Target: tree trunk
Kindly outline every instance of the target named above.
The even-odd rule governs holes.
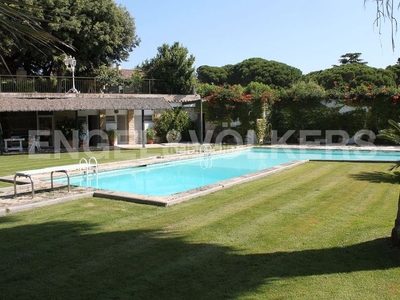
[[[399,193],[398,205],[398,209],[396,218],[395,222],[394,227],[392,230],[391,238],[392,244],[395,247],[400,248],[400,195]]]

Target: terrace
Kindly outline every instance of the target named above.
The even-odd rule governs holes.
[[[112,128],[125,133],[119,136],[118,144],[143,144],[147,141],[140,133],[146,129],[152,121],[154,110],[160,111],[171,108],[172,103],[179,105],[188,102],[195,102],[200,99],[198,95],[188,94],[179,95],[171,94],[170,90],[161,80],[151,79],[145,79],[134,82],[123,80],[124,84],[116,86],[106,84],[94,77],[78,77],[64,76],[30,76],[18,74],[14,76],[8,75],[0,75],[0,124],[2,128],[3,139],[9,139],[11,144],[16,136],[20,143],[23,138],[23,148],[27,149],[30,138],[29,131],[37,131],[40,136],[41,147],[53,147],[52,138],[58,125],[65,117],[75,120],[77,129],[79,122],[86,125],[86,135],[92,130],[108,130]],[[102,138],[96,137],[89,140],[90,146],[96,146],[109,142]],[[18,149],[21,153],[21,146],[11,145],[10,149]],[[75,88],[80,93],[71,93],[71,87]]]
[[[67,93],[73,85],[73,81],[71,76],[38,76],[18,75],[14,76],[10,75],[0,75],[0,92],[5,93],[16,93],[20,92],[27,93]],[[139,82],[126,85],[112,86],[113,85],[104,84],[95,77],[75,77],[75,88],[81,93],[107,93],[138,94],[170,94],[170,91],[164,86],[162,81],[155,79],[144,79]]]

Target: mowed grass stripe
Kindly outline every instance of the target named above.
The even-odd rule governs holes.
[[[346,171],[340,178],[333,171],[331,177],[327,176],[326,178],[332,180],[339,189],[334,189],[331,184],[329,190],[325,188],[325,193],[318,195],[313,199],[312,192],[308,195],[312,197],[303,196],[311,205],[309,212],[306,216],[301,216],[295,220],[288,222],[284,229],[285,232],[291,232],[297,228],[302,228],[303,232],[296,231],[307,237],[301,239],[301,244],[305,247],[315,247],[317,240],[326,239],[326,243],[343,243],[340,237],[341,233],[346,236],[350,232],[354,232],[355,226],[366,212],[373,208],[377,212],[375,208],[379,207],[382,200],[380,197],[369,197],[377,187],[373,184],[352,178],[352,174],[357,174],[360,170],[360,164],[349,163],[347,164],[337,164]],[[378,168],[378,170],[387,169],[386,165],[368,164],[371,169]],[[378,190],[390,188],[393,190],[391,183],[386,183],[385,186],[379,186]],[[395,203],[392,203],[392,209],[394,210]],[[297,247],[301,247],[300,243],[297,243]],[[292,236],[291,239],[297,239]],[[307,234],[307,230],[311,230]]]
[[[261,212],[264,214],[274,214],[276,210],[284,205],[298,205],[293,203],[292,189],[300,188],[304,183],[297,180],[304,171],[303,166],[290,170],[290,173],[283,172],[266,177],[262,179],[236,186],[213,193],[210,197],[206,197],[206,201],[200,214],[196,216],[186,216],[181,224],[178,222],[173,222],[177,229],[186,228],[187,222],[195,223],[197,226],[201,226],[208,230],[211,223],[215,223],[215,218],[224,223],[224,220],[234,219],[236,215],[244,214],[246,210],[254,213]],[[286,178],[285,181],[294,183],[287,186],[278,184],[283,180],[280,178]],[[323,176],[317,174],[308,180],[313,181],[315,178]],[[192,200],[191,203],[198,201],[204,201],[202,197],[198,200]],[[274,201],[267,201],[273,197]],[[183,206],[192,204],[182,204],[182,208]],[[285,174],[283,177],[279,174]],[[170,226],[171,231],[174,228]],[[260,207],[264,208],[261,211]]]
[[[331,170],[340,167],[332,163],[331,168],[314,168],[313,163],[309,163],[292,170],[287,174],[283,172],[252,182],[224,191],[217,192],[225,195],[225,198],[230,200],[228,205],[229,213],[222,211],[222,207],[213,208],[210,213],[213,220],[218,214],[218,221],[211,225],[206,222],[207,218],[202,214],[198,224],[205,226],[204,231],[214,232],[217,236],[219,231],[223,230],[227,230],[235,232],[243,232],[242,236],[252,237],[245,233],[247,227],[250,230],[257,226],[266,228],[279,220],[285,225],[288,218],[287,212],[292,215],[298,215],[307,214],[320,201],[316,195],[324,195],[319,191],[314,190],[322,188],[326,181],[330,186],[334,180],[328,176],[320,186],[315,186],[315,182],[327,175],[335,177]],[[280,180],[281,176],[286,177],[287,181],[291,183],[284,191],[277,192],[275,182]],[[235,228],[235,224],[239,224],[240,228]],[[251,193],[245,192],[249,190],[255,191]],[[345,180],[345,184],[352,184]],[[328,201],[325,205],[332,205]],[[304,215],[304,220],[308,217]],[[241,219],[241,223],[236,221]]]
[[[319,229],[329,237],[331,232],[327,224],[335,223],[335,227],[341,228],[349,226],[342,221],[354,215],[362,213],[368,206],[355,204],[351,194],[361,194],[361,199],[365,198],[364,193],[370,193],[366,188],[367,182],[360,182],[359,187],[355,188],[354,181],[349,177],[353,172],[357,172],[357,164],[352,163],[348,164],[334,164],[329,168],[322,168],[318,167],[308,179],[304,175],[298,185],[303,187],[303,193],[297,188],[297,192],[290,196],[284,197],[287,201],[281,201],[277,199],[270,200],[273,196],[269,195],[267,186],[265,195],[257,192],[258,206],[250,205],[251,199],[247,198],[241,202],[246,203],[237,214],[237,219],[231,213],[226,221],[221,219],[205,229],[217,235],[221,231],[227,230],[218,242],[226,240],[235,243],[239,238],[242,245],[247,245],[251,239],[260,240],[258,235],[254,236],[255,231],[263,233],[280,218],[282,231],[272,232],[263,236],[264,244],[271,240],[281,239],[284,246],[292,239],[306,234],[311,231],[318,233]],[[327,177],[318,187],[313,186],[314,178]],[[236,196],[238,202],[243,195],[237,192],[240,188],[231,190]],[[347,169],[347,176],[338,177],[336,173],[342,171]],[[238,228],[233,227],[239,218],[243,219]],[[270,207],[271,202],[275,203],[275,208]],[[270,178],[260,181],[261,185]],[[337,210],[335,214],[329,213],[333,210]],[[249,183],[250,187],[257,183]],[[300,173],[305,171],[299,168]],[[261,198],[265,200],[260,203]],[[267,210],[262,208],[268,206]],[[235,236],[229,233],[234,232]],[[291,234],[295,231],[296,235]],[[340,188],[334,189],[335,186]]]

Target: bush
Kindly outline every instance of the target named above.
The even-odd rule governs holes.
[[[166,135],[169,131],[174,130],[178,131],[181,133],[187,131],[190,125],[190,119],[188,113],[180,108],[175,108],[172,110],[167,110],[162,113],[155,121],[155,126],[158,133],[162,141],[167,141]]]

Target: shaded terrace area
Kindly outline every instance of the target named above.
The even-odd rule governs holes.
[[[64,94],[42,93],[0,93],[0,124],[2,124],[2,129],[1,133],[3,138],[10,138],[15,137],[22,138],[26,144],[30,136],[29,131],[37,131],[37,135],[43,135],[44,138],[51,136],[56,126],[57,121],[67,116],[72,119],[78,121],[79,112],[84,111],[86,114],[85,119],[90,130],[105,130],[106,111],[110,111],[127,110],[127,123],[134,118],[133,112],[136,110],[160,110],[171,109],[168,96],[144,94],[140,95],[114,94],[80,94],[70,93]],[[133,134],[133,132],[129,132],[128,135]]]

